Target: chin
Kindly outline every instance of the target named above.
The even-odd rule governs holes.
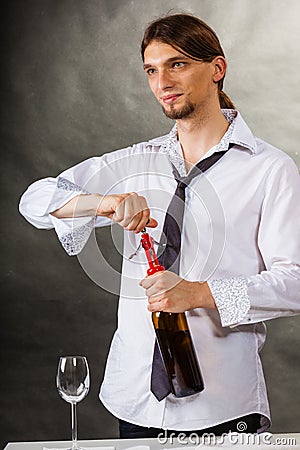
[[[173,108],[167,109],[164,107],[162,107],[163,111],[166,116],[167,117],[173,120],[177,120],[184,119],[189,117],[193,114],[195,110],[195,106],[192,104],[186,104],[186,105],[180,108]]]

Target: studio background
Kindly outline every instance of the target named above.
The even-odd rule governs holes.
[[[149,0],[12,0],[1,2],[2,67],[1,72],[1,170],[2,174],[1,241],[1,336],[2,358],[1,381],[1,444],[11,441],[70,439],[70,406],[59,398],[55,385],[55,375],[59,356],[66,354],[82,354],[87,356],[91,371],[91,392],[78,408],[79,439],[117,437],[117,422],[98,401],[98,392],[112,335],[116,325],[117,297],[103,290],[91,281],[82,269],[76,257],[68,257],[52,231],[36,230],[18,214],[18,199],[31,182],[47,176],[55,176],[63,170],[89,157],[130,145],[168,132],[173,124],[164,116],[148,88],[139,53],[139,47],[144,29],[148,22],[174,8],[174,12],[185,11],[196,14],[211,25],[220,37],[229,64],[224,90],[229,94],[255,134],[287,152],[300,168],[299,143],[300,95],[299,84],[300,62],[300,31],[299,27],[300,5],[299,0],[230,0]],[[299,432],[300,316],[268,321],[268,339],[262,354],[273,421],[272,432]],[[103,252],[114,267],[119,268],[121,259],[112,242],[110,228],[97,230],[97,238]]]

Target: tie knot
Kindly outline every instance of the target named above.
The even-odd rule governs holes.
[[[185,189],[188,185],[191,180],[190,181],[189,177],[183,177],[181,178],[176,178],[177,184],[177,188],[179,188],[185,190]]]

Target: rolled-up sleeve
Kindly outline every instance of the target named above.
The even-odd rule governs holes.
[[[106,178],[111,178],[111,172],[105,178],[103,170],[107,167],[105,157],[95,157],[87,160],[65,171],[56,178],[49,177],[35,182],[29,186],[21,198],[19,206],[19,210],[29,223],[40,229],[52,229],[54,228],[63,247],[69,255],[76,255],[82,250],[95,226],[104,226],[110,223],[109,219],[102,217],[87,216],[85,217],[59,219],[50,214],[58,209],[79,195],[98,192],[95,188],[95,180],[102,180],[98,187],[104,191],[108,189]]]

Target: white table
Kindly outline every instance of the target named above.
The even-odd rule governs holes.
[[[114,439],[110,440],[79,440],[77,445],[86,449],[90,448],[99,447],[113,447],[117,450],[124,450],[130,447],[137,446],[147,446],[154,450],[158,449],[162,450],[162,446],[159,445],[156,439]],[[20,442],[8,443],[4,449],[5,450],[43,450],[45,447],[50,449],[57,448],[65,449],[71,447],[71,441],[45,441],[41,442]],[[157,446],[154,445],[158,444]]]
[[[198,450],[210,450],[213,448],[237,450],[244,448],[248,450],[300,450],[300,433],[288,434],[275,434],[267,433],[264,435],[259,435],[262,442],[253,441],[255,435],[245,435],[243,445],[234,441],[236,434],[231,442],[227,440],[222,444],[217,444],[211,441],[210,445],[204,445],[203,441],[198,442]],[[129,439],[97,440],[79,441],[80,446],[87,449],[92,448],[106,448],[110,447],[116,450],[123,450],[133,448],[136,450],[164,450],[168,449],[185,450],[196,449],[197,443],[190,441],[188,437],[185,442],[175,439],[172,440],[168,439],[167,442],[161,443],[156,439]],[[3,450],[42,450],[46,448],[52,449],[57,448],[65,449],[71,446],[70,441],[45,441],[43,442],[28,442],[8,443]]]

